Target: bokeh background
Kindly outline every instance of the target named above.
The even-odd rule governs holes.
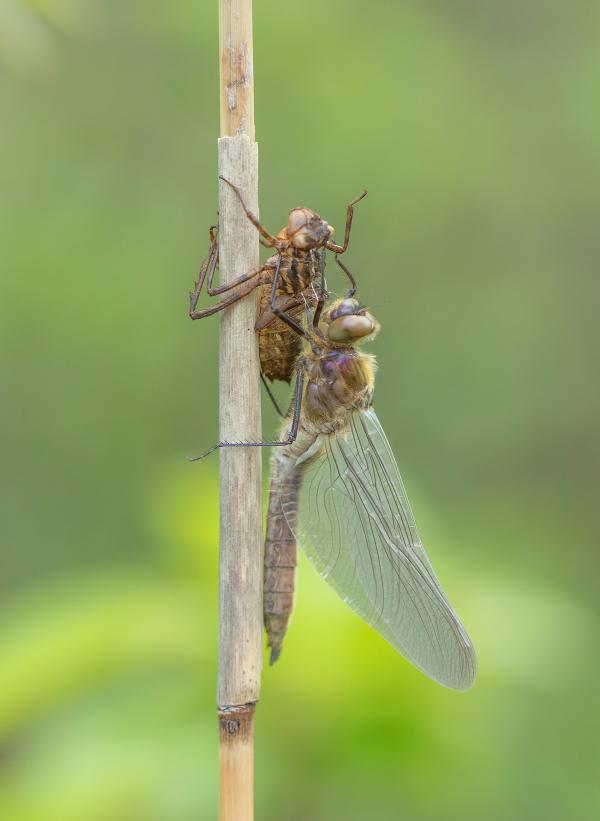
[[[348,262],[361,281],[361,294],[382,322],[376,407],[397,455],[429,553],[478,650],[481,671],[473,691],[458,695],[428,681],[358,620],[302,561],[296,612],[280,663],[265,671],[256,738],[257,817],[266,821],[552,819],[599,818],[598,575],[598,293],[600,170],[598,105],[600,5],[586,0],[413,0],[255,1],[255,76],[263,222],[277,231],[291,206],[306,203],[342,229],[345,204],[365,186],[370,196],[357,208]],[[214,443],[217,433],[217,321],[189,322],[186,302],[215,216],[218,73],[216,1],[4,0],[0,8],[2,433],[0,655],[0,817],[17,821],[190,821],[215,817],[217,800],[216,665],[218,459],[191,466],[183,458]],[[265,431],[276,421],[265,405]]]

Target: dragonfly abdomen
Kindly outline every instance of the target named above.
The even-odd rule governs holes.
[[[289,520],[289,510],[297,510],[303,470],[297,469],[282,480],[280,476],[282,465],[273,458],[265,544],[263,604],[264,620],[269,646],[271,650],[270,664],[274,663],[280,655],[283,641],[289,622],[293,606],[296,567],[297,563],[297,540],[291,528]]]
[[[294,374],[294,366],[301,350],[301,339],[279,318],[275,317],[270,324],[259,331],[259,350],[261,369],[264,375],[271,381],[278,380],[289,382]],[[270,304],[271,290],[270,286],[261,286],[261,293],[259,307],[259,314],[268,309]],[[306,309],[304,301],[294,309],[288,311],[289,315],[301,322]],[[305,304],[313,306],[316,301],[311,290]]]
[[[301,322],[307,309],[313,309],[316,303],[321,274],[317,259],[312,252],[302,252],[294,251],[283,256],[277,293],[278,297],[298,295],[300,299],[296,305],[287,309],[288,314]],[[259,349],[261,369],[265,377],[272,381],[277,380],[289,382],[293,376],[295,363],[301,351],[301,338],[281,319],[274,317],[269,324],[259,329]],[[260,286],[259,317],[270,311],[272,284],[268,281]],[[268,259],[265,267],[273,268],[277,263],[277,256]]]

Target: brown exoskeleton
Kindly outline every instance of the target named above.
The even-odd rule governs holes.
[[[301,346],[300,338],[281,317],[284,312],[289,316],[297,317],[308,308],[317,306],[321,294],[325,294],[324,263],[320,258],[319,249],[328,249],[336,254],[336,260],[351,282],[350,297],[355,293],[356,285],[351,273],[337,258],[347,250],[352,222],[354,205],[367,194],[365,190],[347,206],[344,242],[341,246],[332,241],[333,227],[312,210],[305,207],[296,207],[289,212],[287,225],[276,236],[272,236],[246,206],[240,191],[233,183],[221,177],[236,193],[247,217],[259,231],[262,243],[277,250],[261,267],[220,286],[213,286],[214,273],[218,264],[218,233],[216,228],[211,228],[209,253],[201,268],[194,290],[190,295],[189,315],[193,319],[201,319],[222,310],[250,293],[256,288],[260,288],[259,314],[255,327],[259,334],[259,349],[262,376],[270,380],[290,381]],[[207,293],[212,296],[231,292],[218,303],[202,310],[196,308],[202,287],[207,276]]]

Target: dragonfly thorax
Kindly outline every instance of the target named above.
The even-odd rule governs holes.
[[[335,428],[344,427],[351,412],[369,407],[372,399],[374,376],[374,359],[371,355],[358,353],[352,349],[342,349],[329,352],[312,360],[308,370],[308,378],[305,396],[306,416],[321,429],[330,428],[333,420]]]

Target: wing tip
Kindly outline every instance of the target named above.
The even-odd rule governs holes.
[[[443,686],[456,691],[465,692],[469,690],[473,687],[477,675],[478,667],[477,658],[471,644],[467,651],[467,655],[465,659],[465,663],[461,670],[457,671],[458,675],[454,676],[435,678],[435,680]]]

